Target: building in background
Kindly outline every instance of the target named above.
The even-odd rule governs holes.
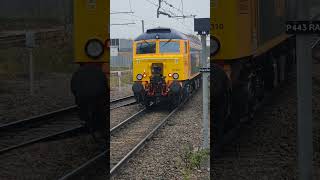
[[[120,67],[131,68],[132,66],[132,46],[133,40],[127,39],[111,39],[110,42],[111,60],[111,64],[110,62],[111,67]]]

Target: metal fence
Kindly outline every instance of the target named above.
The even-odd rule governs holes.
[[[125,67],[130,69],[131,67],[132,69],[132,57],[118,56],[111,56],[110,68],[111,67]]]

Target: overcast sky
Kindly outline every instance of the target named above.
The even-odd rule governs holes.
[[[137,24],[123,26],[111,25],[110,31],[111,35],[111,38],[124,38],[133,39],[142,33],[142,28],[141,21],[143,18],[145,26],[145,30],[149,28],[157,27],[158,26],[174,28],[175,29],[188,34],[193,33],[193,18],[180,19],[172,18],[162,15],[158,19],[156,15],[158,0],[115,0],[110,0],[111,5],[110,9],[111,13],[118,12],[129,11],[133,10],[134,14],[111,14],[110,19],[110,24],[135,23]],[[183,15],[196,15],[196,18],[210,18],[210,0],[164,0],[169,4],[173,5],[175,7],[171,8],[170,6],[163,2],[163,7],[166,12],[172,11],[171,12],[177,15],[182,15],[182,3],[183,5]],[[131,1],[131,8],[130,5],[130,1]]]

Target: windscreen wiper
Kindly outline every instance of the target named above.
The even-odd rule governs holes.
[[[167,42],[160,47],[162,47],[166,45],[167,44],[173,40],[171,39],[167,40],[169,41],[165,41]]]
[[[148,45],[149,47],[150,45],[150,43],[144,39],[143,38],[143,42],[147,43]]]

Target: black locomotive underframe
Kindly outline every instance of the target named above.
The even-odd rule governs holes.
[[[295,49],[295,38],[293,37],[257,57],[248,57],[222,63],[225,65],[230,65],[231,69],[230,77],[217,64],[213,65],[215,69],[211,77],[212,84],[211,91],[213,100],[212,105],[214,118],[213,119],[213,128],[215,132],[214,135],[215,142],[223,144],[223,135],[227,133],[231,129],[238,127],[241,118],[246,118],[251,115],[255,104],[262,100],[265,92],[271,91],[274,87],[282,81],[286,81],[287,73],[291,71],[290,67],[295,63],[295,54],[290,53]],[[279,60],[282,55],[287,55],[285,59]],[[279,73],[282,75],[280,79]],[[285,72],[281,74],[283,70]]]

